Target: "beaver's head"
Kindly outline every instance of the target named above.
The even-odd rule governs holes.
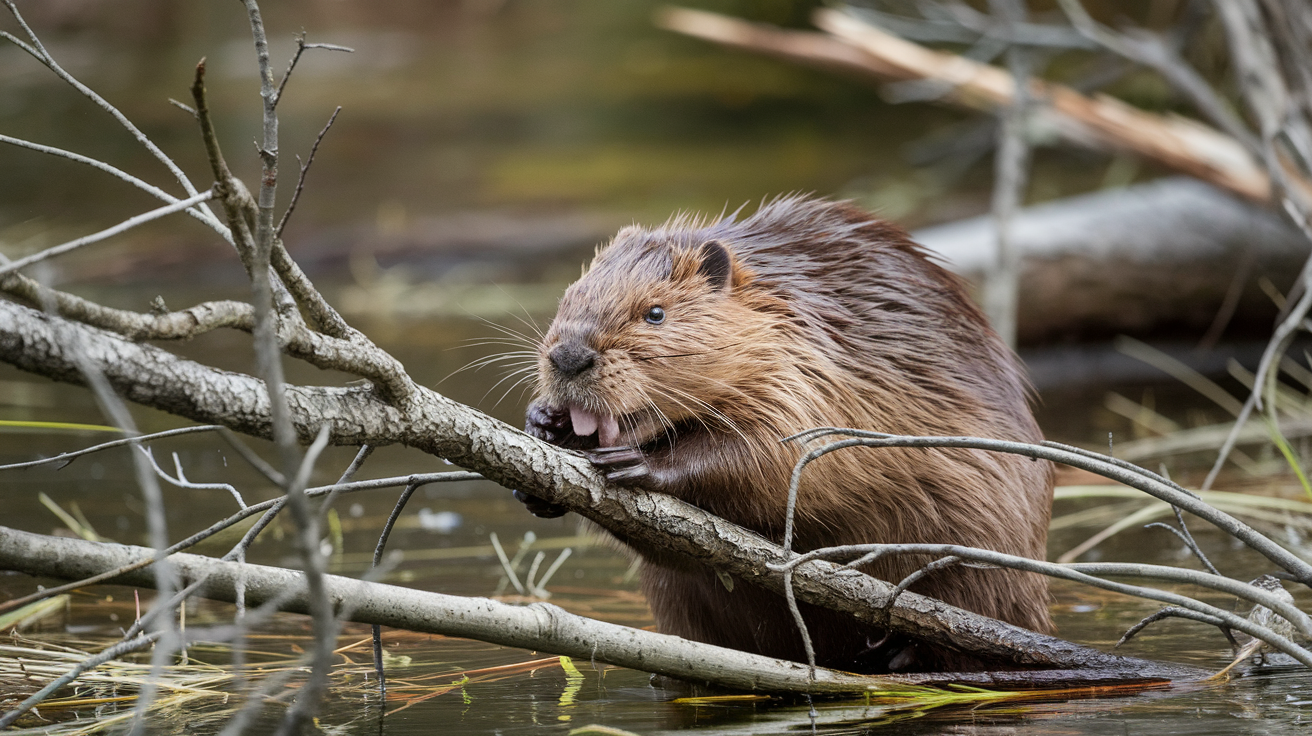
[[[727,405],[743,394],[743,381],[750,381],[751,363],[759,360],[754,344],[766,339],[779,320],[770,305],[778,301],[751,289],[752,273],[736,259],[730,243],[695,236],[695,231],[648,231],[628,227],[599,252],[582,278],[566,290],[554,321],[538,349],[538,388],[540,396],[554,407],[568,408],[575,434],[585,437],[596,432],[599,446],[642,445],[687,421],[733,426],[724,413]]]

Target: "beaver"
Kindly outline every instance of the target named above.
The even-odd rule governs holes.
[[[791,195],[767,203],[749,218],[677,216],[659,228],[626,227],[598,252],[583,276],[568,288],[538,350],[537,395],[528,408],[527,432],[551,443],[582,450],[614,482],[673,495],[778,542],[782,539],[791,471],[805,448],[781,439],[808,428],[833,426],[909,435],[968,435],[1028,442],[1043,440],[1029,406],[1031,391],[1019,360],[994,332],[957,277],[929,259],[904,231],[847,203]],[[958,543],[1043,560],[1055,477],[1049,462],[967,449],[850,449],[825,456],[807,466],[799,490],[794,548],[801,551],[828,546],[867,543]],[[798,662],[806,660],[800,636],[781,596],[738,580],[723,583],[714,571],[656,549],[638,548],[641,584],[660,632]],[[887,634],[821,608],[803,606],[818,664],[854,672],[984,668],[986,663]],[[1045,634],[1052,630],[1045,578],[1015,571],[954,567],[929,574],[910,590]],[[927,561],[903,555],[879,560],[863,570],[895,583]],[[517,491],[516,495],[538,516],[558,516],[565,509]]]

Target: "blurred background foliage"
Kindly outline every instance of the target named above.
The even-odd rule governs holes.
[[[985,212],[991,174],[992,121],[932,104],[888,104],[872,84],[725,49],[656,29],[650,21],[660,2],[592,0],[293,0],[263,9],[279,70],[291,55],[297,30],[313,41],[351,45],[355,54],[313,50],[302,60],[281,106],[285,197],[295,170],[292,154],[304,155],[336,104],[345,108],[323,145],[286,240],[313,273],[341,272],[349,250],[367,244],[383,265],[406,259],[431,278],[454,263],[432,255],[473,243],[512,248],[511,256],[549,245],[588,249],[620,224],[661,221],[676,210],[720,211],[781,193],[800,191],[851,198],[910,228]],[[255,64],[244,16],[225,3],[158,0],[59,0],[21,5],[58,60],[135,120],[198,180],[207,180],[195,123],[167,99],[186,99],[195,62],[208,57],[212,103],[230,161],[249,183],[258,173],[252,147],[259,126]],[[87,170],[25,151],[0,148],[0,236],[12,244],[43,230],[49,238],[111,222],[151,206],[144,195]],[[15,47],[0,47],[0,130],[10,135],[77,150],[153,178],[162,172],[129,137],[106,126],[106,117]],[[90,256],[67,277],[153,278],[160,265],[195,266],[198,239],[221,265],[203,277],[241,276],[213,235],[168,221]],[[1129,160],[1055,147],[1039,153],[1027,201],[1033,202],[1150,177],[1156,173]],[[758,21],[803,28],[819,2],[799,0],[708,0],[696,6]],[[1161,28],[1174,21],[1185,2],[1086,2],[1099,18]],[[1122,75],[1109,91],[1148,109],[1169,109],[1177,102],[1168,88],[1149,72]],[[1190,59],[1222,79],[1219,31],[1204,29]],[[1054,58],[1049,75],[1070,80],[1088,77],[1097,61],[1086,52]],[[1037,18],[1054,12],[1051,3],[1033,3]],[[483,216],[454,222],[451,216],[472,211]],[[508,218],[519,227],[497,230]]]

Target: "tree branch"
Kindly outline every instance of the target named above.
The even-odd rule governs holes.
[[[214,195],[214,190],[208,190],[200,194],[133,217],[107,229],[58,245],[10,262],[0,266],[0,276],[14,272],[27,266],[109,238],[143,224],[177,212],[185,210],[211,199]]]
[[[487,599],[458,597],[326,575],[323,583],[335,609],[349,609],[350,620],[429,633],[464,637],[520,648],[552,652],[744,691],[826,694],[858,694],[909,685],[952,681],[1001,686],[1031,683],[1044,673],[996,672],[973,678],[968,674],[946,673],[925,675],[861,676],[792,663],[575,616],[547,602],[515,607]],[[37,574],[71,578],[129,565],[150,550],[37,535],[0,527],[0,567],[26,569]],[[204,596],[232,601],[239,578],[244,582],[247,600],[257,604],[284,596],[282,609],[305,614],[309,608],[303,576],[293,571],[183,554],[173,558],[176,567],[188,581],[205,577]],[[1110,656],[1120,665],[1100,671],[1049,673],[1065,678],[1048,684],[1138,683],[1200,677],[1199,671]],[[138,569],[123,576],[122,584],[150,586],[150,576]]]
[[[49,306],[61,316],[120,334],[132,340],[176,340],[189,339],[219,328],[232,328],[249,332],[254,326],[253,310],[249,304],[233,301],[206,302],[186,309],[160,314],[147,314],[107,307],[71,294],[52,289],[23,274],[10,273],[0,277],[0,289],[35,306]]]
[[[196,196],[198,192],[182,170],[123,114],[94,91],[87,87],[63,69],[46,50],[36,35],[25,21],[12,0],[3,0],[4,4],[8,8],[31,41],[31,46],[26,45],[6,32],[2,35],[31,55],[80,93],[109,114],[174,175],[189,196]],[[201,209],[208,213],[208,209],[202,204]]]

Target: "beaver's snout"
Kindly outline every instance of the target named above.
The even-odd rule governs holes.
[[[572,342],[563,342],[549,352],[548,358],[557,371],[565,378],[572,378],[579,375],[593,366],[598,358],[598,353],[583,343],[570,341]]]

